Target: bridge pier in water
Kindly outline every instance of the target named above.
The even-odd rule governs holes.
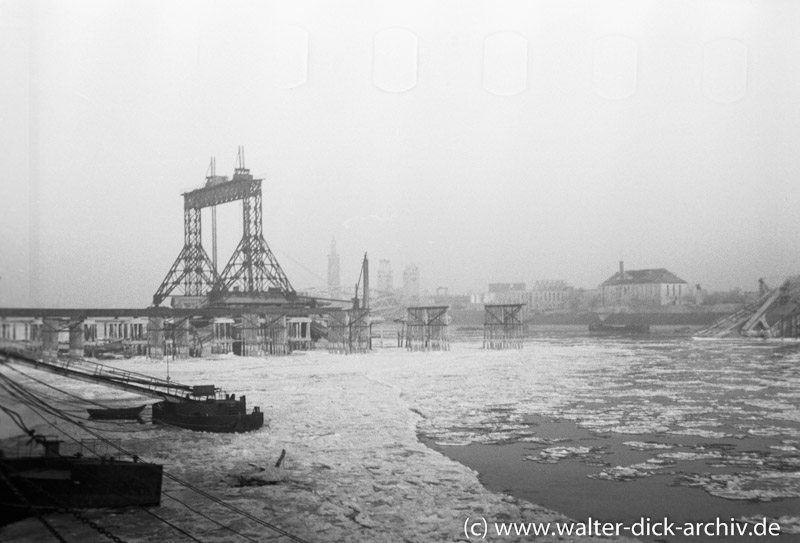
[[[311,319],[307,317],[293,317],[288,320],[288,343],[290,351],[299,350],[309,350],[312,348],[311,327]]]
[[[405,345],[408,350],[415,351],[449,351],[449,325],[450,319],[448,313],[449,306],[424,306],[422,307],[409,307],[406,322],[404,327]]]
[[[311,330],[314,316],[327,312],[303,307],[278,308],[270,306],[246,308],[230,307],[95,309],[0,308],[0,340],[15,342],[42,353],[49,359],[56,357],[60,351],[74,358],[93,358],[105,355],[132,357],[145,356],[154,360],[162,360],[166,357],[182,359],[232,353],[239,355],[258,357],[287,354],[296,349],[313,349]]]
[[[521,320],[520,315],[523,304],[491,304],[485,306],[483,349],[522,349],[524,341],[524,326]]]
[[[176,319],[173,331],[173,354],[175,358],[182,359],[186,359],[190,357],[190,336],[191,324],[188,318]]]
[[[42,352],[55,355],[58,351],[60,319],[54,318],[44,318],[42,326]]]
[[[369,309],[339,309],[328,312],[328,351],[337,354],[366,353],[371,350],[371,325]]]
[[[147,329],[148,341],[147,348],[149,358],[159,360],[164,358],[164,321],[163,317],[150,317],[148,320],[148,325]]]
[[[241,356],[261,356],[265,355],[263,342],[259,336],[260,328],[260,322],[259,315],[255,314],[243,314],[241,318]]]
[[[69,336],[69,355],[73,357],[84,357],[84,320],[70,320],[68,324]]]
[[[282,355],[289,354],[287,317],[266,315],[263,330],[262,330],[265,347],[265,354],[276,355]]]
[[[233,352],[233,330],[234,320],[226,317],[220,317],[214,319],[212,323],[212,337],[211,354],[227,354]]]

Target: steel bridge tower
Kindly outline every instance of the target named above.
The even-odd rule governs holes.
[[[234,292],[238,295],[255,296],[277,293],[288,299],[294,297],[296,293],[263,236],[261,179],[254,179],[244,164],[244,150],[239,146],[238,163],[232,179],[214,175],[208,177],[205,186],[184,194],[184,246],[153,297],[153,305],[158,306],[180,286],[185,296],[207,296],[212,300],[218,300]],[[243,233],[242,238],[223,271],[219,273],[203,247],[201,240],[201,209],[239,200],[243,203]]]

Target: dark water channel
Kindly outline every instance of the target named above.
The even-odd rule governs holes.
[[[558,511],[579,522],[591,519],[603,522],[624,522],[627,526],[647,517],[657,521],[665,517],[676,524],[719,521],[730,525],[731,520],[764,516],[770,519],[800,516],[800,498],[780,499],[772,501],[734,500],[713,496],[703,489],[676,484],[676,480],[688,474],[734,474],[744,470],[740,467],[720,464],[717,458],[702,458],[705,452],[724,451],[726,457],[741,455],[748,457],[770,455],[769,446],[778,444],[777,440],[758,438],[710,438],[678,435],[593,433],[568,420],[530,416],[528,422],[536,428],[536,435],[549,443],[517,443],[493,445],[442,446],[423,438],[428,446],[479,472],[482,483],[490,490],[505,493]],[[612,466],[640,465],[665,450],[678,454],[685,453],[685,458],[669,461],[652,475],[628,477],[605,480],[590,477]],[[740,536],[716,537],[639,537],[643,541],[659,542],[682,541],[722,541],[731,543],[765,541],[780,543],[800,543],[800,534],[785,534],[775,537]],[[550,452],[554,443],[566,449],[554,457]],[[632,443],[648,444],[644,451]]]

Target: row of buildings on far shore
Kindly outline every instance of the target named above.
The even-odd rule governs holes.
[[[632,270],[626,270],[622,261],[619,270],[596,288],[587,289],[574,287],[563,280],[537,280],[529,289],[525,283],[498,283],[490,284],[486,292],[472,294],[469,301],[470,305],[493,304],[524,304],[528,312],[567,311],[578,312],[605,309],[616,309],[625,308],[634,309],[684,305],[701,305],[703,300],[703,292],[698,285],[693,287],[672,272],[664,268]]]
[[[377,281],[371,290],[376,299],[402,305],[447,305],[454,309],[467,310],[481,310],[487,304],[522,304],[524,313],[577,312],[597,312],[625,310],[666,311],[687,311],[712,304],[728,302],[732,304],[744,302],[750,293],[739,292],[720,298],[719,294],[712,296],[699,285],[691,284],[667,268],[626,269],[623,261],[619,261],[619,270],[593,289],[576,287],[561,279],[537,280],[533,282],[490,283],[485,291],[462,294],[450,293],[446,285],[424,291],[420,286],[420,270],[415,264],[409,264],[404,268],[401,287],[394,287],[392,267],[390,260],[380,260],[377,269]],[[332,240],[328,264],[328,290],[330,294],[344,296],[348,294],[340,287],[339,268],[339,256]]]

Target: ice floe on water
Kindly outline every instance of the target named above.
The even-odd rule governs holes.
[[[656,442],[628,441],[622,443],[632,449],[639,450],[650,450],[671,449],[675,445]]]
[[[546,464],[548,463],[553,464],[568,458],[580,458],[582,462],[600,463],[602,455],[605,454],[605,450],[595,447],[578,447],[550,447],[539,451],[538,455],[525,455],[523,459],[529,461]]]
[[[595,479],[621,482],[648,477],[658,474],[660,475],[666,473],[663,471],[658,471],[676,464],[667,460],[649,459],[646,462],[624,466],[615,466],[604,469],[597,473],[590,474],[589,477]]]
[[[796,446],[792,445],[772,445],[768,448],[775,450],[786,452],[796,452],[799,450]]]
[[[270,425],[252,433],[231,435],[199,433],[147,425],[99,424],[147,460],[163,464],[166,472],[258,518],[309,541],[341,542],[450,541],[463,539],[463,524],[468,517],[515,521],[549,521],[565,518],[560,513],[483,488],[476,472],[424,446],[417,438],[418,426],[433,428],[446,440],[504,442],[513,439],[536,439],[516,402],[543,405],[539,400],[525,399],[528,392],[513,386],[513,358],[487,356],[475,350],[425,354],[386,350],[363,356],[338,356],[320,352],[265,359],[227,358],[170,362],[171,378],[177,382],[195,384],[213,383],[263,409]],[[164,479],[164,490],[171,496],[163,499],[157,514],[204,541],[223,542],[238,540],[233,534],[182,506],[181,502],[256,540],[273,540],[275,535],[260,525],[223,509],[171,479]],[[180,535],[142,512],[133,510],[94,518],[108,530],[131,542],[150,542],[179,539]],[[510,407],[497,407],[498,389],[479,393],[480,387],[471,383],[487,362],[494,365],[510,390]],[[98,401],[117,402],[118,392],[37,373],[37,377]],[[30,519],[4,530],[6,541],[45,541],[51,536]],[[86,529],[67,516],[52,515],[53,523],[78,540],[91,540]],[[121,368],[164,377],[167,365],[132,360],[118,362]],[[280,468],[274,467],[283,450],[287,452]],[[90,436],[70,428],[77,438]],[[43,423],[36,428],[48,434]],[[506,540],[526,541],[525,536]]]
[[[701,488],[713,495],[735,500],[772,500],[797,498],[800,428],[796,416],[800,400],[800,354],[786,353],[775,368],[770,347],[680,340],[602,341],[592,338],[547,338],[528,342],[522,351],[484,351],[475,343],[454,344],[450,352],[424,353],[385,349],[366,355],[333,355],[320,351],[265,359],[230,357],[170,362],[171,379],[192,384],[214,383],[262,408],[270,426],[246,435],[213,435],[147,426],[108,427],[129,446],[140,449],[144,458],[164,464],[166,471],[306,540],[339,542],[454,541],[463,539],[463,523],[468,516],[500,520],[556,520],[564,516],[536,505],[484,489],[476,472],[424,446],[417,435],[443,445],[530,443],[537,449],[526,458],[546,469],[553,463],[577,461],[594,468],[594,477],[626,481],[675,472],[683,485]],[[544,433],[533,415],[568,420],[594,435],[619,435],[629,450],[647,458],[624,465],[608,465],[609,450],[582,443],[579,438]],[[231,535],[172,500],[165,499],[158,513],[211,543],[233,540]],[[125,512],[104,519],[128,541],[163,541],[165,528],[143,513]],[[264,528],[220,510],[172,481],[165,481],[166,491],[258,540],[269,538]],[[36,375],[95,401],[119,401],[120,394],[96,386]],[[130,359],[113,365],[164,378],[167,364]],[[729,470],[747,465],[747,473],[686,473],[685,465],[712,461]],[[727,440],[717,448],[700,449],[693,442]],[[280,469],[274,465],[284,449],[287,453]],[[736,448],[758,445],[758,454]],[[9,537],[9,541],[27,541],[29,535]]]
[[[800,438],[800,428],[795,428],[788,426],[760,425],[758,426],[752,426],[747,429],[747,433],[754,436],[763,437],[771,437],[780,436],[778,437]],[[789,421],[793,419],[785,419]]]
[[[697,453],[699,452],[694,452],[672,451],[673,452],[660,453],[656,456],[659,458],[677,461],[688,461],[720,458],[723,456],[721,452],[717,451],[712,451]]]
[[[621,434],[657,434],[669,431],[670,427],[666,425],[654,424],[650,424],[643,422],[638,422],[634,424],[630,424],[612,425],[605,428],[605,430]],[[599,429],[604,428],[601,426],[595,426],[594,429]]]
[[[762,471],[731,474],[683,474],[676,480],[676,484],[693,487],[698,487],[715,496],[732,500],[746,500],[767,502],[775,500],[800,497],[800,472],[784,472]]]

